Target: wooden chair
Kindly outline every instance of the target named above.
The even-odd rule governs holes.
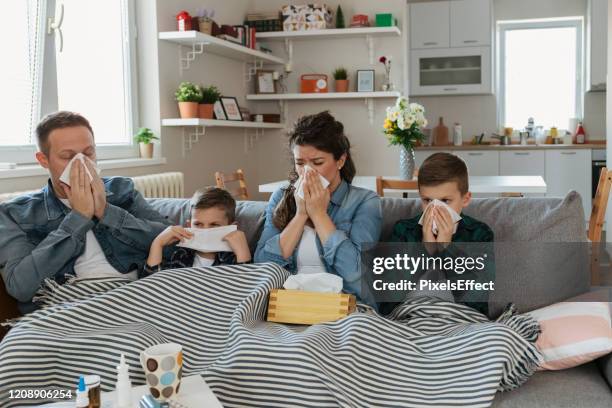
[[[601,170],[595,197],[593,200],[587,235],[592,244],[591,263],[591,281],[592,285],[599,285],[600,279],[599,267],[601,259],[600,253],[601,249],[598,243],[601,242],[602,232],[603,225],[605,221],[605,216],[612,184],[612,171],[608,171],[607,168],[602,168]]]
[[[223,189],[228,190],[236,198],[240,200],[248,200],[249,196],[244,173],[242,169],[237,169],[236,172],[228,174],[219,171],[215,172],[216,186]],[[225,184],[232,182],[238,182],[239,187],[233,190],[229,190]]]
[[[376,188],[377,192],[380,197],[384,197],[384,189],[407,190],[418,190],[418,184],[416,179],[410,180],[405,180],[385,179],[381,176],[377,176],[376,181]]]

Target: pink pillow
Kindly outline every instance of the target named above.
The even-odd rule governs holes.
[[[591,361],[612,351],[612,333],[610,309],[609,303],[601,302],[563,302],[527,313],[540,323],[541,333],[538,338],[536,345],[543,355],[544,360],[539,369],[548,370],[557,370],[574,367]]]

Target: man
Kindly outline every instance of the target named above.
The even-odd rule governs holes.
[[[79,114],[63,111],[46,116],[38,125],[36,131],[38,147],[36,158],[40,165],[48,170],[50,178],[47,185],[39,192],[22,196],[0,205],[0,267],[7,292],[19,301],[21,312],[26,313],[35,309],[32,298],[47,277],[64,284],[67,274],[82,277],[123,277],[135,281],[146,259],[151,242],[167,225],[166,220],[150,206],[134,188],[132,180],[123,177],[100,178],[95,170],[96,153],[92,128],[87,120]],[[59,180],[68,163],[80,152],[87,158],[74,161],[70,173],[70,186]]]

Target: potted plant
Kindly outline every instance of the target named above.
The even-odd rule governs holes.
[[[201,92],[199,87],[190,82],[182,82],[175,94],[176,99],[178,102],[180,114],[180,118],[198,118],[198,105],[202,97]]]
[[[347,71],[344,67],[339,67],[333,72],[333,76],[335,80],[335,92],[348,92],[349,84],[348,76]]]
[[[218,101],[221,95],[220,90],[215,86],[212,85],[207,87],[201,87],[200,89],[201,99],[199,105],[199,117],[203,119],[213,119],[214,111],[214,103]]]
[[[149,159],[153,157],[153,151],[154,145],[151,140],[159,140],[159,138],[153,133],[151,129],[143,127],[139,129],[138,133],[134,137],[135,142],[139,143],[140,153],[141,158],[145,158]]]
[[[425,110],[422,105],[415,103],[409,103],[405,97],[399,97],[393,106],[387,107],[386,112],[386,116],[383,127],[383,132],[387,138],[390,145],[395,145],[400,146],[400,178],[406,180],[410,180],[413,178],[415,169],[415,160],[414,147],[424,140],[425,136],[422,131],[422,128],[426,127],[428,122],[425,117]]]

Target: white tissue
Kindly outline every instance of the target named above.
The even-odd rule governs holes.
[[[343,286],[343,280],[340,276],[324,272],[322,273],[312,273],[291,275],[285,282],[283,286],[286,289],[293,289],[307,291],[329,293],[341,293]]]
[[[446,208],[450,214],[453,222],[454,223],[453,234],[456,232],[458,225],[457,223],[461,220],[461,216],[445,203],[437,199],[433,199],[427,207],[428,209],[430,206],[441,207]],[[432,232],[437,236],[438,229],[435,219],[432,223]],[[424,212],[418,223],[423,226],[424,218]]]
[[[310,166],[306,165],[305,167],[304,165],[304,172],[302,176],[297,180],[295,187],[299,198],[304,199],[304,196],[303,183],[306,172],[311,171],[317,173],[322,184],[323,188],[327,188],[329,184],[330,184],[328,180],[326,179],[312,168]]]
[[[86,158],[86,156],[81,153],[77,153],[71,160],[66,167],[60,177],[60,181],[69,186],[70,186],[70,174],[72,166],[75,160],[80,160],[82,163],[86,172],[90,179],[90,181],[93,181],[93,177],[88,168],[85,164],[85,160],[91,161],[90,159]],[[100,169],[94,166],[99,176],[100,173]]]
[[[176,246],[188,248],[204,252],[232,252],[231,248],[227,242],[222,239],[230,233],[237,230],[237,225],[229,225],[220,227],[203,229],[199,228],[188,228],[186,229],[194,234],[192,238],[179,243]]]

